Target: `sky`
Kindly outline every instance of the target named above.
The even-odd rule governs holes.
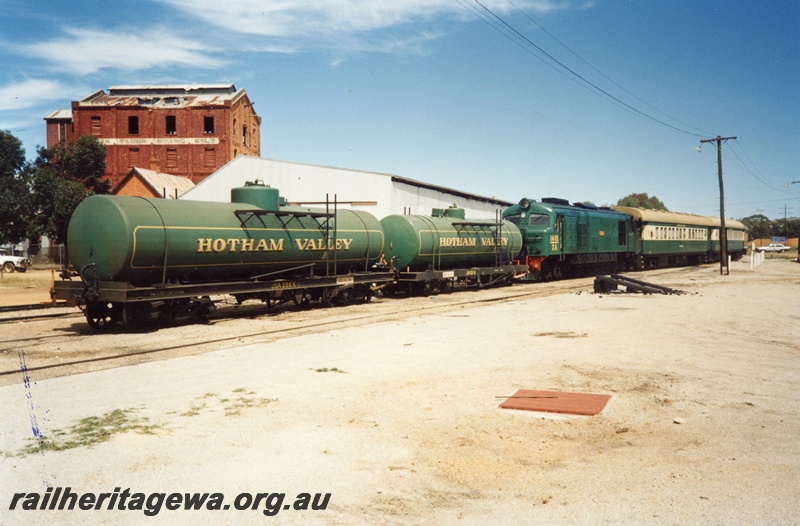
[[[720,203],[716,143],[700,143],[716,137],[737,137],[722,143],[726,217],[741,218],[760,213],[772,219],[800,216],[800,2],[793,0],[394,0],[142,0],[136,2],[0,0],[0,128],[20,138],[30,160],[46,141],[45,116],[99,90],[118,85],[231,83],[246,90],[262,120],[262,156],[271,159],[388,173],[513,202],[550,196],[607,206],[632,193],[655,195],[671,210],[718,216]]]

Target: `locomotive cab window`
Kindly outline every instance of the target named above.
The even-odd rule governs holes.
[[[550,216],[543,214],[533,214],[533,213],[529,215],[528,222],[529,226],[549,226],[550,222]]]
[[[517,214],[505,217],[505,220],[509,221],[515,225],[519,226],[521,221],[521,215]]]

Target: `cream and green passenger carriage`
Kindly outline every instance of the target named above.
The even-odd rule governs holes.
[[[682,213],[618,206],[613,209],[630,215],[635,226],[636,234],[636,245],[635,252],[637,256],[636,266],[641,269],[669,266],[690,265],[719,261],[719,243],[720,220],[713,217]],[[728,252],[736,260],[743,255],[747,237],[746,227],[739,221],[730,219],[725,221],[728,234]]]

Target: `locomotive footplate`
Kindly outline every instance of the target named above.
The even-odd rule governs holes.
[[[108,302],[117,303],[148,302],[172,299],[178,299],[227,294],[232,295],[246,295],[278,291],[326,288],[344,288],[356,286],[369,286],[393,281],[395,277],[394,273],[388,272],[369,272],[340,275],[261,281],[208,282],[195,284],[163,284],[137,287],[132,284],[106,281],[98,281],[95,286],[89,287],[80,280],[70,281],[57,281],[54,285],[54,299],[65,300],[79,304],[90,302]]]

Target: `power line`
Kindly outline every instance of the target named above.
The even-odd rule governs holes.
[[[615,105],[657,124],[667,127],[682,133],[702,138],[702,136],[683,128],[671,125],[631,106],[588,80],[533,42],[483,4],[478,0],[473,0],[480,8],[480,10],[462,0],[456,0],[463,6],[504,36],[537,58],[550,67],[584,88],[606,98]],[[700,130],[666,113],[655,107],[618,83],[583,58],[524,11],[517,6],[512,0],[506,0],[509,4],[543,32],[580,61],[618,88],[646,106],[666,117],[686,127],[707,136],[714,134]],[[774,190],[781,190],[760,176],[751,160],[749,166],[735,150],[731,149],[734,156],[738,161],[733,163],[766,186]],[[743,148],[739,147],[743,154],[749,160]]]
[[[697,133],[708,136],[713,135],[713,133],[697,129],[693,126],[678,119],[662,111],[658,108],[650,104],[623,86],[618,83],[582,57],[554,35],[524,11],[517,6],[512,0],[507,0],[514,8],[547,35],[575,57],[615,86],[645,105],[664,116],[689,128],[694,129]]]
[[[734,156],[739,162],[733,162],[738,166],[744,170],[747,173],[756,179],[769,188],[775,190],[782,191],[783,189],[770,183],[757,174],[754,170],[747,166],[743,159],[740,157],[735,148],[731,147],[731,152]],[[747,157],[746,153],[742,148],[742,153],[749,161],[749,157]]]
[[[619,107],[635,114],[654,123],[681,133],[697,137],[702,137],[694,132],[671,125],[628,104],[590,81],[547,52],[483,4],[478,0],[473,0],[487,16],[480,16],[481,20],[488,23],[496,30],[513,40],[549,66],[567,76],[584,88],[606,99]],[[489,23],[486,17],[490,18],[493,22]],[[470,9],[474,14],[475,10]],[[461,1],[457,0],[463,6]]]

